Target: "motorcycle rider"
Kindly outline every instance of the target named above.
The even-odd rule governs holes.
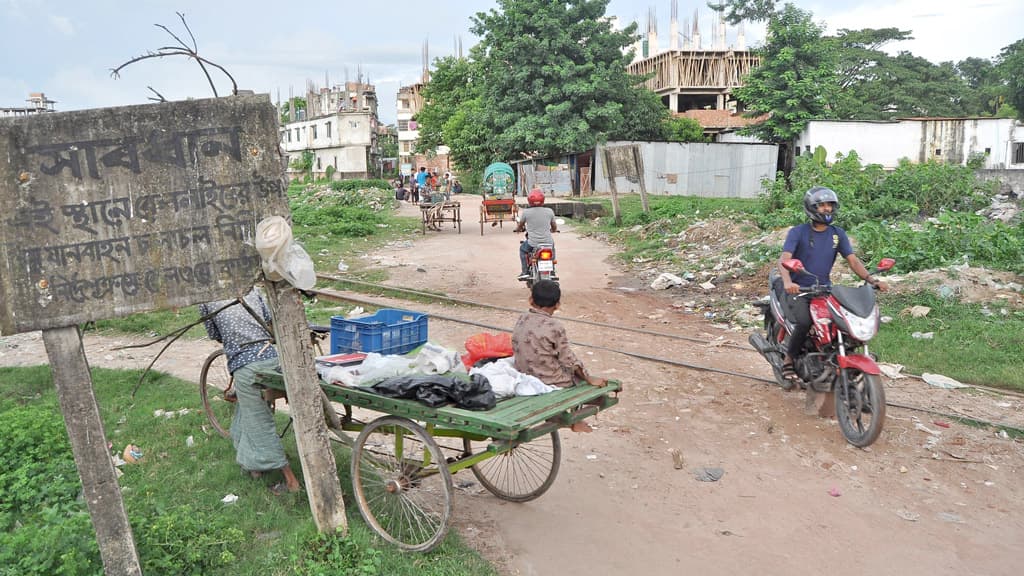
[[[814,286],[816,282],[825,286],[831,286],[830,276],[837,254],[843,255],[853,272],[859,277],[882,291],[888,290],[888,284],[872,276],[861,261],[854,253],[847,235],[843,229],[833,224],[840,206],[837,194],[828,187],[814,186],[805,193],[803,200],[804,210],[810,221],[793,227],[787,233],[778,267],[780,278],[776,280],[772,288],[777,291],[784,306],[786,318],[794,324],[782,370],[790,390],[800,379],[794,368],[794,360],[802,349],[812,323],[809,310],[809,297],[797,297],[801,290]],[[809,274],[799,273],[795,281],[781,263],[792,258],[800,259]]]
[[[519,252],[521,267],[521,273],[518,279],[524,280],[529,278],[527,259],[537,246],[544,244],[551,246],[554,254],[553,233],[558,232],[554,211],[544,206],[545,196],[539,188],[533,188],[527,197],[528,207],[521,212],[515,232],[521,232],[525,229],[527,233],[526,239],[521,242]]]

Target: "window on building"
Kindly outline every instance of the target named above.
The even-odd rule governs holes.
[[[327,122],[326,123],[326,137],[331,139],[332,135],[332,129],[331,122],[329,121]]]
[[[399,120],[398,123],[398,130],[401,131],[407,131],[409,128],[409,121],[407,120]]]
[[[400,108],[404,110],[409,108],[409,100],[407,99],[402,99],[398,102],[400,103]]]
[[[1024,164],[1024,142],[1014,142],[1013,145],[1012,164]]]
[[[317,127],[316,125],[312,125],[312,138],[315,139],[317,138]]]
[[[941,156],[942,154],[942,150],[937,148],[936,150],[935,148],[935,156]]]
[[[321,170],[321,158],[318,156],[317,155],[316,162],[316,168],[318,171]]]
[[[287,141],[289,142],[293,141],[292,140],[291,130],[286,130],[287,136]]]
[[[300,140],[300,137],[299,128],[294,128],[296,142]]]

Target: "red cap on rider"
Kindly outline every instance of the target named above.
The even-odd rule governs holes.
[[[543,205],[545,201],[545,197],[542,191],[538,188],[533,188],[527,197],[528,205],[531,206],[539,206]]]

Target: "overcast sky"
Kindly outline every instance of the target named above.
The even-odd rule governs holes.
[[[414,0],[272,2],[259,0],[0,0],[0,106],[21,106],[30,92],[45,92],[60,111],[147,103],[149,85],[171,100],[214,95],[198,67],[182,58],[143,61],[125,68],[119,80],[111,79],[110,69],[148,51],[175,44],[175,40],[153,24],[163,24],[187,41],[188,36],[174,12],[183,12],[199,44],[199,54],[227,68],[242,88],[287,98],[290,90],[303,95],[307,79],[323,86],[326,78],[333,84],[355,79],[359,72],[377,87],[382,122],[394,123],[396,95],[399,86],[416,82],[420,75],[423,43],[428,42],[430,59],[453,54],[459,37],[466,52],[477,39],[469,33],[470,15],[496,7],[493,0]],[[975,3],[946,0],[871,0],[859,2],[818,0],[797,1],[830,29],[892,26],[912,30],[915,39],[893,47],[937,62],[975,57],[994,58],[1002,47],[1024,37],[1024,0],[983,0]],[[660,48],[668,48],[672,0],[611,0],[607,12],[624,22],[639,21],[644,31],[649,11],[655,10]],[[704,0],[678,0],[679,19],[690,18],[698,9],[704,42],[711,40],[712,13]],[[746,26],[747,45],[763,42],[763,26]],[[221,96],[230,91],[230,81],[214,71],[214,78]],[[735,30],[730,27],[729,42],[734,42]]]

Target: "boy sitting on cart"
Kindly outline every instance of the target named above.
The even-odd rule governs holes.
[[[568,387],[584,382],[599,387],[607,386],[607,379],[590,375],[584,366],[571,349],[564,326],[552,316],[560,306],[561,291],[558,284],[549,280],[542,280],[533,285],[529,302],[530,310],[522,315],[517,321],[512,334],[512,342],[515,370],[536,377],[549,386]],[[582,420],[571,427],[575,431],[589,432],[591,428]]]

